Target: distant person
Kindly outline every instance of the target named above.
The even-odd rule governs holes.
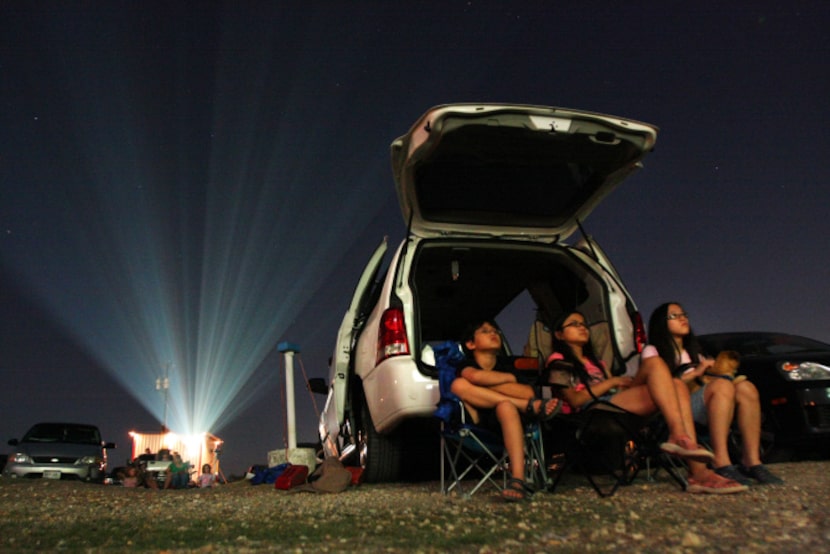
[[[776,476],[760,461],[761,414],[759,394],[755,385],[748,380],[734,382],[727,378],[716,378],[696,388],[706,372],[714,364],[713,360],[702,355],[698,342],[691,328],[688,315],[678,302],[669,302],[661,305],[650,315],[648,335],[650,344],[641,353],[641,360],[659,359],[679,378],[694,390],[691,394],[691,403],[694,421],[700,425],[708,426],[714,457],[711,465],[717,474],[741,483],[780,484],[784,481]],[[734,465],[729,457],[728,436],[734,419],[736,419],[742,442],[741,466]]]
[[[168,468],[172,460],[169,449],[160,449],[157,453],[155,458],[157,463],[152,465],[152,471],[149,470],[145,472],[145,485],[151,488],[157,488],[160,484],[163,488],[167,481]]]
[[[210,464],[203,464],[202,468],[202,472],[199,477],[198,484],[200,488],[209,488],[214,486],[216,482],[216,475],[212,472],[212,468]]]
[[[177,452],[172,453],[172,460],[167,469],[167,472],[165,484],[165,489],[176,489],[187,488],[189,481],[189,463],[182,460],[181,455]]]
[[[146,448],[144,453],[138,456],[136,460],[142,463],[145,463],[156,460],[156,456],[152,452],[150,448]]]
[[[137,468],[133,466],[128,466],[125,470],[123,477],[121,480],[122,484],[125,488],[137,488],[140,483],[139,477],[139,473]]]

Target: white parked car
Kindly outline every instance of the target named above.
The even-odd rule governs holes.
[[[337,336],[328,382],[322,388],[328,395],[318,428],[325,454],[339,456],[344,462],[364,466],[364,478],[369,482],[392,481],[402,477],[402,467],[416,455],[439,460],[434,411],[440,395],[429,346],[458,338],[465,325],[482,318],[496,318],[520,298],[533,299],[540,322],[549,321],[565,310],[578,309],[587,315],[600,356],[619,374],[636,361],[646,335],[639,314],[620,278],[598,245],[582,231],[581,222],[622,180],[641,167],[641,159],[654,147],[657,129],[651,125],[608,115],[542,106],[458,104],[438,106],[425,113],[406,134],[391,143],[393,174],[408,235],[386,265],[387,245],[385,239],[371,257],[359,281]],[[538,327],[532,311],[528,312],[527,330]],[[581,236],[577,241],[568,241],[577,230]]]

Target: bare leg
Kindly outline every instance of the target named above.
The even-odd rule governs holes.
[[[687,391],[681,402],[683,393],[676,380],[672,377],[666,364],[658,356],[644,360],[634,381],[635,385],[628,389],[622,391],[613,397],[614,403],[628,410],[641,415],[647,415],[654,412],[655,408],[661,412],[668,426],[671,438],[679,438],[687,435],[695,441],[694,427],[689,428],[691,417]],[[684,389],[686,385],[680,384]]]
[[[493,408],[503,401],[508,401],[512,404],[521,412],[527,410],[529,401],[536,397],[532,388],[528,385],[512,383],[488,387],[475,385],[463,378],[456,378],[451,385],[451,391],[464,401],[466,405],[476,408]],[[539,399],[534,408],[535,413],[543,409],[547,413],[551,413],[559,401],[558,399],[550,399],[546,401]]]
[[[715,456],[712,466],[718,468],[724,466],[731,465],[728,449],[728,436],[733,418],[735,406],[735,389],[731,382],[723,379],[716,379],[705,386],[704,393],[704,400],[707,410],[710,438]]]
[[[503,401],[507,401],[514,405],[518,410],[525,410],[528,402],[528,398],[509,396],[490,387],[485,387],[474,385],[464,378],[456,378],[451,385],[451,391],[465,402],[479,408],[494,408]]]
[[[678,400],[678,404],[684,428],[688,436],[696,442],[697,440],[691,405],[691,400],[688,386],[678,378],[674,378],[673,381]]]
[[[507,396],[529,400],[536,396],[534,389],[528,385],[520,383],[505,383],[500,385],[496,385],[490,388]]]
[[[520,415],[517,409],[510,403],[506,401],[498,404],[495,410],[496,416],[501,426],[505,447],[509,457],[511,477],[523,480],[524,476],[525,457],[524,452],[524,433]]]
[[[737,415],[737,424],[742,436],[743,448],[742,463],[746,468],[761,464],[760,453],[761,416],[759,396],[757,389],[750,381],[746,380],[735,385],[735,399]]]
[[[507,401],[503,401],[496,406],[495,413],[501,427],[506,452],[508,456],[510,473],[512,478],[523,482],[525,461],[523,427],[520,414],[514,405]],[[518,500],[524,498],[525,492],[521,490],[518,484],[511,483],[502,493],[504,497]]]

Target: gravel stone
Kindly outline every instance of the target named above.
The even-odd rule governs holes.
[[[732,495],[696,495],[683,492],[663,473],[650,482],[642,473],[632,485],[620,488],[612,498],[599,498],[581,474],[567,474],[555,493],[538,493],[524,503],[504,503],[494,491],[482,490],[471,498],[441,495],[438,482],[361,485],[339,494],[320,494],[279,491],[268,485],[253,486],[243,480],[208,490],[157,491],[65,481],[0,479],[0,552],[34,552],[53,550],[68,552],[262,553],[267,552],[384,552],[525,553],[564,552],[689,553],[706,552],[753,553],[826,551],[830,536],[830,461],[811,461],[770,466],[787,484],[776,486],[752,486],[748,492]]]

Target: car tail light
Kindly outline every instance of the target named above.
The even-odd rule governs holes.
[[[398,308],[389,308],[383,314],[381,318],[378,341],[377,364],[390,357],[409,354],[409,349],[403,311]]]
[[[635,345],[637,353],[641,353],[647,343],[647,336],[644,324],[641,316],[639,312],[635,312],[634,316],[635,334]]]

